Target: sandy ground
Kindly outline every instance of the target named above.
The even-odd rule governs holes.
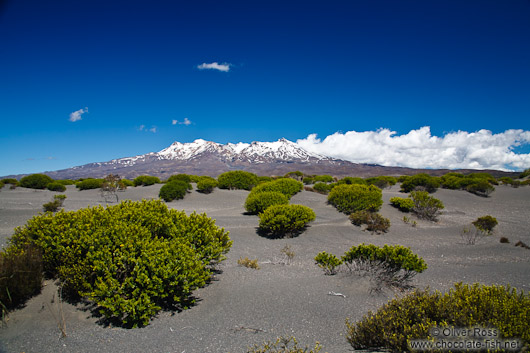
[[[219,190],[207,196],[193,191],[185,199],[168,203],[169,207],[188,212],[205,213],[216,220],[216,224],[228,230],[234,243],[221,267],[222,271],[210,285],[196,291],[197,305],[180,313],[162,312],[144,329],[127,329],[101,326],[81,305],[75,306],[57,301],[57,288],[53,282],[47,280],[41,294],[28,301],[25,307],[10,314],[7,324],[0,328],[0,352],[176,352],[180,353],[231,352],[245,352],[247,347],[283,336],[294,336],[305,345],[311,345],[318,341],[324,346],[322,352],[341,353],[352,350],[345,338],[346,330],[345,319],[357,320],[399,294],[388,290],[379,294],[370,293],[370,282],[365,278],[340,273],[334,276],[327,276],[314,263],[313,258],[321,251],[332,252],[339,256],[352,246],[362,243],[405,245],[425,259],[429,268],[413,280],[417,287],[445,291],[456,282],[510,285],[528,292],[530,284],[530,250],[513,246],[520,240],[530,245],[530,187],[515,188],[500,185],[490,198],[482,198],[463,191],[439,190],[433,195],[443,201],[446,207],[438,223],[416,220],[419,224],[414,228],[402,221],[403,214],[388,204],[389,197],[403,196],[396,185],[383,191],[384,205],[380,212],[391,220],[390,232],[375,236],[349,223],[347,217],[326,204],[326,196],[305,191],[294,196],[290,202],[314,208],[317,218],[306,231],[296,238],[271,240],[257,235],[258,216],[244,215],[243,204],[248,192]],[[42,204],[52,199],[54,193],[20,188],[12,190],[6,187],[0,191],[0,247],[4,247],[15,226],[24,226],[27,220],[41,211]],[[499,223],[496,235],[481,240],[475,245],[465,245],[460,236],[460,229],[477,218],[488,214],[496,217]],[[74,210],[91,205],[105,204],[96,190],[78,191],[70,186],[66,192],[65,210]],[[121,199],[157,198],[160,184],[148,187],[131,188],[119,194]],[[255,270],[237,266],[237,260],[244,256],[259,260],[261,270]],[[287,265],[277,264],[282,258],[281,249],[288,244],[295,253],[292,263]],[[64,312],[66,337],[62,338],[57,324],[61,305]],[[510,244],[500,244],[500,236],[508,237]],[[346,297],[329,295],[329,292],[343,293]]]

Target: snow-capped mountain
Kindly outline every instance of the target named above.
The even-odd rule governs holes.
[[[283,175],[288,172],[298,170],[308,174],[329,174],[337,176],[353,175],[364,176],[383,174],[386,167],[353,163],[328,157],[307,151],[294,142],[282,138],[274,142],[231,143],[223,144],[198,139],[190,143],[175,142],[168,147],[158,152],[153,152],[141,155],[116,159],[106,162],[92,163],[67,169],[45,173],[56,179],[91,177],[103,177],[109,174],[117,174],[123,177],[133,178],[139,175],[153,175],[164,179],[173,174],[181,173],[216,176],[230,170],[245,170],[261,175]],[[404,167],[395,173],[408,174]]]

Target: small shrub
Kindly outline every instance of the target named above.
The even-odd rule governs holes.
[[[248,350],[247,349],[247,353],[318,353],[322,348],[320,344],[316,341],[315,347],[311,349],[308,347],[302,348],[298,346],[298,341],[293,337],[286,338],[280,337],[274,342],[267,342],[260,346],[256,345]]]
[[[258,185],[263,183],[273,181],[274,179],[272,177],[268,176],[258,176]]]
[[[236,189],[250,190],[258,184],[258,179],[257,175],[249,172],[238,170],[240,171],[232,171],[223,173],[219,175],[217,179],[219,184],[217,185],[221,189],[227,189],[231,190]]]
[[[466,188],[467,191],[471,193],[475,194],[479,196],[486,197],[490,195],[495,189],[495,187],[485,180],[480,180],[468,185]]]
[[[290,198],[294,195],[299,192],[303,189],[303,184],[300,182],[290,178],[282,178],[273,181],[262,183],[252,189],[252,193],[269,192],[279,192],[285,195]]]
[[[524,177],[530,176],[530,168],[527,169],[526,169],[520,174],[519,174],[518,178],[521,179],[526,178]]]
[[[409,194],[414,204],[412,211],[420,218],[429,220],[436,221],[438,216],[441,212],[444,207],[443,203],[439,200],[430,195],[425,191],[414,191]]]
[[[34,246],[28,245],[16,251],[12,249],[0,252],[0,313],[2,317],[5,316],[7,310],[15,308],[24,302],[32,296],[40,292],[43,278],[43,270],[42,255],[40,250]]]
[[[238,265],[245,267],[259,270],[260,268],[259,264],[257,259],[253,260],[251,260],[247,257],[243,258],[242,257],[237,261]]]
[[[312,177],[304,177],[302,181],[304,185],[306,185],[313,184],[314,182],[314,178]]]
[[[400,211],[405,212],[410,212],[414,207],[414,201],[409,198],[393,197],[389,199],[391,206],[398,208]]]
[[[290,245],[286,244],[280,251],[280,253],[284,255],[285,258],[283,263],[290,264],[293,259],[295,256],[295,252],[291,249]]]
[[[358,323],[353,323],[347,320],[347,340],[355,350],[386,350],[394,352],[411,352],[410,340],[421,339],[437,340],[436,336],[430,336],[431,330],[435,327],[443,328],[450,327],[493,327],[497,329],[501,338],[505,339],[516,338],[520,340],[524,347],[522,351],[530,347],[530,295],[520,292],[507,286],[488,286],[476,284],[472,285],[458,283],[448,293],[432,292],[428,290],[417,290],[407,296],[393,300],[383,306],[376,312],[368,312]]]
[[[145,175],[141,175],[141,176],[136,177],[133,181],[134,186],[148,186],[156,184],[161,182],[159,178],[154,176]]]
[[[26,188],[39,189],[45,189],[50,182],[51,184],[54,180],[50,177],[46,175],[42,174],[32,174],[21,178],[19,185]]]
[[[377,177],[373,177],[365,179],[367,184],[370,185],[374,185],[381,189],[383,189],[391,186],[396,184],[398,180],[394,177],[388,176],[379,176]]]
[[[200,177],[198,181],[197,182],[197,191],[203,193],[208,194],[212,192],[216,188],[218,184],[217,180],[211,177],[203,176],[205,177]]]
[[[372,185],[369,186],[357,184],[348,185],[344,184],[342,185],[338,185],[331,190],[328,196],[328,202],[337,208],[341,212],[348,214],[361,210],[378,211],[383,203],[382,198],[382,191],[378,188]]]
[[[175,180],[165,184],[160,188],[159,193],[159,197],[165,201],[168,202],[172,201],[176,199],[183,199],[187,192],[190,184],[184,181],[180,180]]]
[[[293,172],[289,172],[284,175],[284,178],[290,178],[294,179],[298,181],[302,181],[304,176],[304,175],[302,172],[298,171],[291,171]]]
[[[405,216],[404,215],[402,219],[404,223],[409,224],[413,227],[416,227],[417,226],[417,222],[415,220],[411,220],[409,217]]]
[[[292,236],[304,230],[308,223],[314,220],[316,216],[313,210],[308,207],[301,205],[272,205],[259,215],[260,220],[259,227],[260,232],[277,237],[288,235]]]
[[[102,187],[103,183],[103,179],[98,179],[88,178],[90,179],[85,179],[77,183],[76,186],[80,191],[83,190],[95,189],[99,189]]]
[[[328,194],[329,192],[333,187],[333,185],[331,184],[327,184],[322,182],[318,182],[314,184],[313,189],[313,190],[322,194]]]
[[[338,184],[346,184],[350,185],[355,184],[367,185],[367,181],[365,179],[358,177],[344,177],[338,181]]]
[[[0,189],[2,189],[5,185],[3,181],[0,181]]]
[[[355,226],[367,225],[365,229],[373,233],[386,233],[390,227],[390,220],[384,217],[378,213],[372,212],[365,210],[361,210],[353,213],[348,217]]]
[[[430,193],[435,192],[440,185],[440,178],[434,177],[424,173],[419,174],[407,177],[401,184],[401,191],[408,193],[415,190],[426,191]]]
[[[326,274],[328,275],[332,275],[336,274],[337,270],[337,269],[342,263],[342,261],[334,255],[333,254],[329,254],[324,251],[325,252],[321,252],[315,257],[315,261],[318,266],[323,269]]]
[[[53,200],[50,202],[43,204],[43,208],[44,212],[57,212],[63,205],[65,198],[66,200],[66,195],[55,195]]]
[[[510,243],[508,238],[506,237],[501,237],[500,239],[500,243]]]
[[[177,181],[183,181],[187,183],[191,183],[192,181],[192,176],[187,174],[176,174],[178,175],[173,175],[168,178],[166,182]]]
[[[271,206],[276,205],[289,204],[289,198],[280,192],[270,191],[268,192],[259,192],[257,193],[253,192],[249,193],[244,206],[246,211],[250,214],[257,214],[261,213]]]
[[[489,235],[492,234],[494,228],[498,223],[498,222],[496,218],[489,215],[485,215],[487,216],[480,217],[472,223],[477,229]]]
[[[126,179],[121,179],[121,184],[122,182],[125,187],[132,187],[134,186],[134,182],[130,180]]]
[[[14,178],[5,178],[0,181],[4,184],[9,184],[13,185],[18,186],[19,184],[18,180]]]
[[[334,181],[333,177],[329,175],[318,175],[313,177],[314,182],[320,182],[329,183]]]
[[[66,186],[69,185],[74,185],[77,183],[73,180],[69,179],[63,179],[59,180],[57,180],[55,181],[61,183],[61,184]]]
[[[467,244],[471,245],[475,244],[477,240],[482,238],[493,234],[494,227],[498,224],[497,220],[493,217],[488,215],[486,216],[480,217],[468,226],[463,227],[461,232],[461,236]]]

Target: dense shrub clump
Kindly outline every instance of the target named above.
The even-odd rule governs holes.
[[[372,185],[369,186],[357,184],[349,185],[345,184],[343,185],[338,185],[331,190],[328,196],[328,202],[337,208],[341,212],[348,214],[361,210],[378,211],[383,203],[382,198],[382,190]]]
[[[173,175],[168,178],[166,182],[177,181],[183,181],[187,183],[191,183],[192,181],[192,176],[187,174],[176,174],[178,175]]]
[[[395,177],[389,176],[379,176],[377,177],[372,177],[365,179],[367,184],[372,185],[374,185],[381,189],[383,189],[394,185],[397,183],[397,179]]]
[[[188,191],[190,184],[184,181],[180,180],[174,180],[169,182],[168,182],[161,187],[159,191],[159,197],[165,201],[169,202],[176,199],[183,199]]]
[[[384,217],[380,214],[375,212],[371,212],[366,210],[362,210],[352,213],[349,217],[353,225],[360,226],[364,225],[367,227],[364,229],[373,233],[386,233],[390,227],[390,220]]]
[[[434,177],[424,173],[420,173],[415,175],[406,177],[402,182],[401,187],[401,191],[408,193],[415,190],[424,191],[431,193],[435,192],[440,185],[440,178]]]
[[[251,192],[248,196],[245,202],[244,206],[246,211],[250,214],[257,214],[261,213],[271,206],[275,205],[288,204],[289,200],[287,196],[279,192],[271,191],[266,191],[262,192],[256,192],[258,193]]]
[[[63,205],[65,198],[66,200],[66,195],[54,195],[53,201],[43,204],[43,210],[46,212],[57,212]]]
[[[494,177],[487,173],[472,173],[468,175],[464,175],[460,173],[451,172],[446,174],[440,178],[442,188],[457,190],[459,189],[463,189],[480,196],[486,197],[496,189],[493,185],[499,184]]]
[[[227,189],[231,190],[236,189],[250,190],[258,184],[258,179],[257,175],[249,172],[238,170],[240,171],[232,171],[223,173],[218,176],[218,187],[221,189]]]
[[[389,199],[391,206],[398,208],[400,211],[405,212],[410,212],[414,207],[414,201],[409,198],[393,197]]]
[[[210,266],[222,260],[232,243],[224,230],[215,226],[215,222],[203,214],[199,215],[194,213],[190,215],[170,209],[162,202],[153,200],[137,202],[125,201],[115,206],[86,208],[73,212],[48,213],[34,217],[23,227],[17,228],[10,241],[12,251],[32,245],[42,251],[45,272],[50,276],[60,279],[65,289],[71,293],[87,298],[95,303],[99,312],[107,318],[127,326],[146,325],[159,310],[168,307],[186,308],[191,301],[190,295],[193,290],[204,285],[211,275]]]
[[[438,216],[441,212],[444,207],[443,203],[439,200],[430,195],[425,191],[414,191],[409,194],[411,198],[414,203],[412,210],[419,218],[428,219],[426,220],[436,221]]]
[[[259,229],[261,233],[275,237],[282,237],[286,235],[293,236],[304,230],[308,223],[314,220],[316,216],[313,210],[307,206],[299,205],[274,205],[269,207],[259,215],[260,220],[259,225]]]
[[[20,186],[22,187],[36,189],[45,189],[48,184],[53,182],[54,180],[50,177],[46,175],[42,174],[34,174],[23,177],[20,181]]]
[[[303,189],[303,184],[300,182],[290,178],[283,178],[268,182],[260,184],[254,188],[253,188],[251,193],[270,192],[279,192],[285,195],[290,198],[294,195],[299,192]]]
[[[413,351],[409,343],[414,339],[422,339],[437,340],[437,336],[430,336],[430,331],[435,327],[443,328],[448,327],[492,327],[498,329],[500,338],[507,339],[511,338],[520,339],[527,350],[530,346],[530,295],[523,293],[509,287],[500,286],[470,285],[459,283],[447,293],[443,294],[426,290],[418,290],[404,297],[392,300],[374,313],[370,312],[357,323],[347,321],[347,339],[354,349],[378,350],[383,349],[395,352],[408,352]],[[474,336],[474,340],[480,339]]]
[[[47,189],[51,191],[62,192],[64,192],[66,189],[65,185],[59,182],[52,182],[48,184],[47,185]]]
[[[156,184],[161,182],[159,178],[154,176],[144,175],[135,178],[133,181],[134,186],[147,186]]]
[[[98,179],[88,178],[90,179],[85,179],[77,183],[76,186],[79,190],[99,189],[102,187],[104,180],[102,179]]]
[[[218,184],[217,180],[211,177],[205,176],[203,176],[198,179],[197,184],[197,191],[203,193],[208,194],[212,192],[218,185]]]
[[[313,190],[323,194],[328,194],[335,185],[336,184],[329,184],[322,182],[318,182],[313,185]]]

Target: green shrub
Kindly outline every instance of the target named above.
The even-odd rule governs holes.
[[[501,177],[496,180],[502,184],[507,185],[512,185],[514,181],[512,178],[508,177]]]
[[[347,339],[354,349],[387,350],[394,352],[411,352],[410,341],[414,339],[423,339],[436,340],[437,336],[430,336],[430,331],[435,327],[443,328],[450,327],[464,328],[481,327],[496,328],[503,339],[520,339],[527,350],[530,345],[530,296],[522,291],[518,293],[516,289],[502,286],[488,286],[476,284],[472,285],[458,283],[448,293],[442,294],[438,292],[433,293],[428,290],[417,290],[407,296],[393,300],[383,306],[375,313],[369,312],[358,323],[346,322],[348,334]]]
[[[246,211],[250,214],[257,214],[261,213],[271,206],[274,205],[288,204],[289,200],[287,196],[279,192],[271,191],[265,191],[263,192],[250,192],[246,200],[244,207]]]
[[[390,227],[390,220],[384,217],[378,213],[372,212],[365,210],[361,210],[353,213],[349,216],[349,218],[353,224],[359,226],[366,225],[365,229],[373,233],[386,233]]]
[[[176,180],[165,183],[160,189],[159,192],[159,197],[165,201],[169,202],[176,199],[183,199],[187,192],[190,184],[184,181],[180,180]]]
[[[365,179],[358,177],[344,177],[338,181],[338,184],[346,184],[350,185],[355,184],[367,185],[367,183]]]
[[[469,193],[470,192],[479,196],[486,197],[490,194],[495,190],[495,187],[492,185],[486,180],[479,180],[467,185],[466,189]]]
[[[518,178],[521,179],[522,179],[530,175],[530,168],[527,168],[529,169],[525,169],[521,174],[519,174]]]
[[[268,176],[258,176],[258,185],[262,183],[269,182],[275,180],[272,177]]]
[[[10,184],[16,186],[20,185],[19,184],[18,180],[14,178],[5,178],[0,181],[4,184]]]
[[[427,191],[411,191],[410,196],[414,204],[412,211],[420,218],[429,220],[436,221],[438,216],[441,212],[444,207],[443,203],[439,200],[429,195]]]
[[[43,273],[42,255],[40,250],[33,246],[26,246],[14,251],[10,249],[0,252],[0,317],[4,317],[8,309],[15,308],[26,301],[30,297],[40,292],[43,278],[42,271]]]
[[[325,252],[321,252],[315,257],[315,261],[318,266],[323,269],[326,274],[328,275],[332,275],[336,274],[337,270],[337,269],[342,263],[342,261],[334,255],[333,254],[329,254],[324,251]]]
[[[250,190],[258,184],[258,179],[257,175],[249,172],[239,170],[237,171],[232,171],[223,173],[218,176],[218,187],[221,189],[227,189],[231,190],[236,189]]]
[[[424,191],[431,193],[435,192],[440,185],[440,178],[431,176],[425,173],[421,173],[411,176],[407,177],[401,184],[401,191],[408,193],[415,190]]]
[[[50,202],[43,204],[43,208],[44,212],[57,212],[63,205],[65,198],[66,200],[66,195],[55,195],[53,200]]]
[[[313,184],[314,182],[314,178],[312,177],[304,177],[303,180],[302,179],[304,185],[306,185]]]
[[[65,185],[59,182],[52,182],[47,185],[47,189],[51,191],[62,192],[66,191],[66,189]]]
[[[101,188],[103,184],[103,179],[96,179],[88,178],[90,179],[85,179],[77,183],[76,186],[80,191],[82,190],[97,189]]]
[[[328,196],[328,202],[337,208],[341,212],[348,214],[361,210],[378,211],[383,203],[382,198],[382,191],[378,188],[372,185],[369,186],[357,184],[348,185],[344,184],[335,186],[330,192]]]
[[[247,349],[247,353],[318,353],[323,347],[317,342],[314,348],[307,347],[302,348],[298,346],[298,342],[295,337],[283,338],[285,337],[280,337],[274,342],[267,342],[260,346],[256,345],[248,350]]]
[[[59,278],[67,291],[87,298],[95,303],[98,311],[107,318],[121,323],[125,326],[145,325],[161,308],[172,307],[183,309],[193,302],[190,296],[193,290],[204,285],[211,275],[210,266],[222,260],[232,243],[224,230],[215,226],[215,222],[203,214],[199,215],[194,213],[188,216],[183,212],[168,209],[160,200],[144,201],[139,202],[125,201],[117,205],[104,208],[100,206],[70,212],[48,213],[34,217],[23,227],[17,228],[10,241],[10,247],[15,250],[33,244],[42,251],[45,271],[51,277]]]
[[[409,212],[413,209],[414,205],[414,201],[409,198],[393,197],[389,199],[391,206],[398,208],[400,211],[405,212]]]
[[[73,180],[69,179],[63,179],[59,180],[57,180],[55,181],[61,183],[61,184],[66,186],[69,185],[74,185],[77,183]]]
[[[334,181],[333,177],[329,175],[317,175],[313,177],[314,182],[320,182],[329,183]]]
[[[197,182],[197,191],[203,193],[207,194],[212,192],[216,188],[218,184],[217,180],[211,177],[205,176],[201,176]]]
[[[367,184],[370,185],[374,185],[381,189],[383,189],[391,186],[396,184],[398,180],[394,177],[388,176],[379,176],[377,177],[372,177],[365,179]]]
[[[4,182],[2,181],[0,181],[0,188],[1,190],[4,186]]]
[[[134,182],[130,180],[126,179],[121,179],[121,181],[125,187],[130,187],[134,186]]]
[[[298,181],[302,181],[304,175],[302,172],[298,171],[291,171],[293,172],[289,172],[284,175],[284,178],[290,178],[294,179]]]
[[[23,177],[20,181],[20,186],[27,188],[38,189],[45,189],[48,184],[54,181],[52,178],[46,175],[42,174],[33,174]]]
[[[313,189],[314,190],[320,193],[324,194],[328,194],[329,192],[334,186],[333,184],[327,184],[322,182],[318,182],[314,184]]]
[[[303,189],[303,184],[300,182],[290,178],[283,178],[260,184],[252,189],[252,193],[269,192],[279,192],[285,195],[290,198],[294,195],[299,192]]]
[[[287,235],[293,236],[304,230],[308,223],[314,220],[316,216],[314,212],[311,208],[301,205],[272,205],[259,215],[260,220],[259,227],[260,232],[277,237],[281,237]]]
[[[489,215],[478,218],[468,226],[463,227],[461,232],[461,236],[468,245],[474,245],[478,239],[480,239],[486,236],[490,236],[494,233],[494,229],[498,222],[495,218]]]
[[[496,218],[489,215],[485,215],[487,216],[480,217],[472,223],[477,229],[485,233],[491,234],[492,233],[494,228],[498,223],[498,222]]]
[[[187,174],[176,174],[178,175],[173,175],[168,178],[166,182],[177,181],[183,181],[187,183],[191,183],[192,181],[192,176]]]
[[[154,176],[145,175],[141,175],[141,176],[136,177],[133,181],[134,186],[148,186],[156,184],[161,182],[159,178]]]

